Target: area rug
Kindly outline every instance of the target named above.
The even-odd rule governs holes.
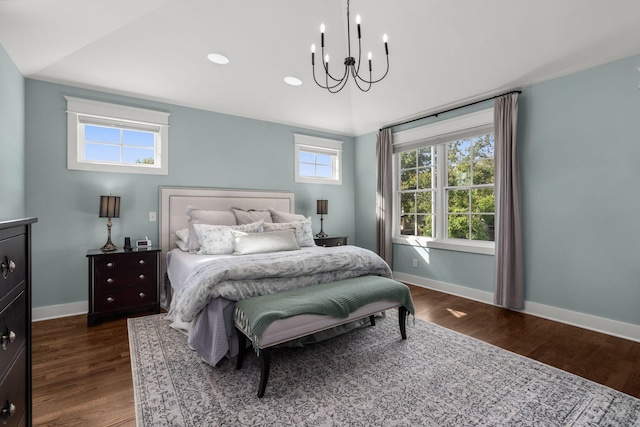
[[[640,426],[640,400],[598,384],[419,319],[409,323],[407,341],[401,340],[395,311],[390,311],[386,318],[377,319],[376,326],[366,326],[330,340],[304,347],[276,349],[272,353],[271,372],[265,395],[262,399],[256,397],[260,373],[257,356],[250,352],[241,370],[235,371],[235,360],[225,360],[217,367],[208,366],[195,352],[188,349],[185,336],[171,328],[162,315],[130,319],[128,323],[137,426],[148,426],[416,426]]]

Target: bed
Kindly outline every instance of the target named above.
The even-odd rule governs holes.
[[[187,332],[189,345],[208,363],[215,366],[225,357],[234,357],[238,352],[238,342],[233,323],[233,311],[236,300],[367,275],[391,277],[391,270],[383,260],[371,251],[351,245],[331,248],[314,246],[310,223],[312,219],[295,215],[295,196],[293,192],[180,187],[160,187],[160,237],[165,284],[162,294],[162,304],[168,311],[167,317],[175,328]],[[218,251],[220,233],[227,233],[232,229],[234,255],[227,250]],[[349,330],[358,325],[344,325],[337,329],[308,339],[314,341]],[[216,215],[213,224],[201,224],[193,209],[198,209],[198,214]],[[230,211],[242,225],[214,224],[228,220]],[[265,240],[270,248],[273,244],[283,250],[273,251],[265,248]],[[185,229],[190,232],[190,244],[184,242]],[[201,240],[203,245],[196,250],[191,245]],[[207,239],[209,230],[215,238]],[[195,231],[199,239],[192,238]],[[228,243],[225,236],[224,245]]]

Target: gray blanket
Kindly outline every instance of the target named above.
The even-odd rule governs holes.
[[[232,257],[201,266],[192,273],[176,296],[175,315],[184,322],[192,322],[209,302],[217,298],[225,298],[232,301],[236,301],[256,296],[269,294],[312,285],[367,275],[376,275],[391,278],[391,269],[378,255],[366,249],[350,245],[330,248],[317,247],[302,251],[279,252]]]

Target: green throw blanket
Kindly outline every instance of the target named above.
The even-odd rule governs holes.
[[[373,302],[387,300],[397,302],[405,307],[411,315],[415,313],[409,288],[405,285],[394,280],[378,276],[362,276],[354,278],[296,289],[247,299],[236,302],[234,313],[235,320],[249,336],[256,350],[263,333],[273,321],[302,314],[313,314],[326,315],[338,318],[346,318],[353,312],[363,306]]]

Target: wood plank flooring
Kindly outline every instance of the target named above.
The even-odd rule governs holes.
[[[75,316],[33,323],[33,426],[135,426],[134,401],[130,365],[126,319],[109,320],[90,328],[86,327],[86,316]],[[640,398],[640,343],[629,341],[531,316],[427,289],[411,286],[417,317],[570,372]]]

